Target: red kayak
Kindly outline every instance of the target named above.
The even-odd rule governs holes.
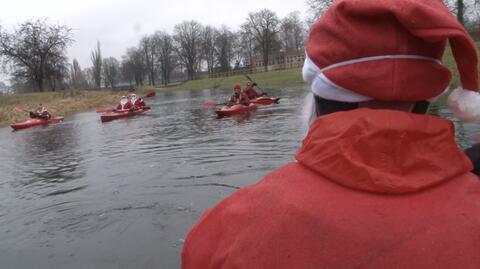
[[[256,105],[254,103],[250,103],[248,106],[240,104],[237,104],[230,107],[226,106],[221,109],[216,111],[217,115],[221,117],[225,116],[229,116],[239,114],[245,113],[256,109]]]
[[[136,115],[141,114],[146,111],[150,109],[149,105],[143,108],[143,109],[131,111],[129,110],[119,111],[113,112],[109,112],[102,115],[101,118],[102,123],[111,121],[122,118],[131,117]]]
[[[281,98],[273,97],[262,96],[252,100],[250,100],[251,102],[256,104],[259,105],[269,105],[274,104],[272,103],[278,104],[278,103],[280,99]]]
[[[59,117],[54,117],[48,120],[41,119],[35,118],[31,118],[24,122],[20,123],[16,123],[9,125],[15,130],[17,130],[24,129],[36,126],[41,126],[46,125],[59,123],[59,122],[63,121],[64,117],[62,116],[57,116]]]

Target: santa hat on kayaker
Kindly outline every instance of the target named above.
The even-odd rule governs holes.
[[[306,46],[306,59],[303,71],[304,80],[310,84],[314,94],[326,99],[347,102],[361,102],[370,100],[391,101],[414,101],[429,100],[439,96],[447,89],[451,79],[451,71],[441,62],[448,40],[460,75],[461,86],[453,91],[448,100],[449,105],[457,117],[465,121],[480,120],[480,96],[478,89],[477,51],[474,42],[462,26],[440,0],[337,0],[327,12],[312,26]]]

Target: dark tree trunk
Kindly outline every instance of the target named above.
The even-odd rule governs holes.
[[[463,25],[464,25],[464,1],[462,0],[457,0],[457,18],[459,22]]]

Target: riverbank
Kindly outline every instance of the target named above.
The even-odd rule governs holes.
[[[28,118],[28,114],[15,108],[34,110],[39,103],[41,103],[54,115],[60,115],[67,116],[79,112],[87,111],[99,107],[110,106],[118,101],[118,98],[121,93],[119,92],[105,91],[59,91],[55,92],[31,93],[8,95],[0,95],[0,126],[5,126],[14,122],[21,122]]]

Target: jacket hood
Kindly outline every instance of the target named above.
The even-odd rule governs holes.
[[[435,116],[414,114],[390,110],[357,109],[346,112],[339,112],[317,118],[309,132],[296,156],[298,162],[324,177],[337,183],[354,189],[378,193],[393,194],[400,194],[416,192],[471,171],[473,167],[470,161],[455,143],[453,123]]]

